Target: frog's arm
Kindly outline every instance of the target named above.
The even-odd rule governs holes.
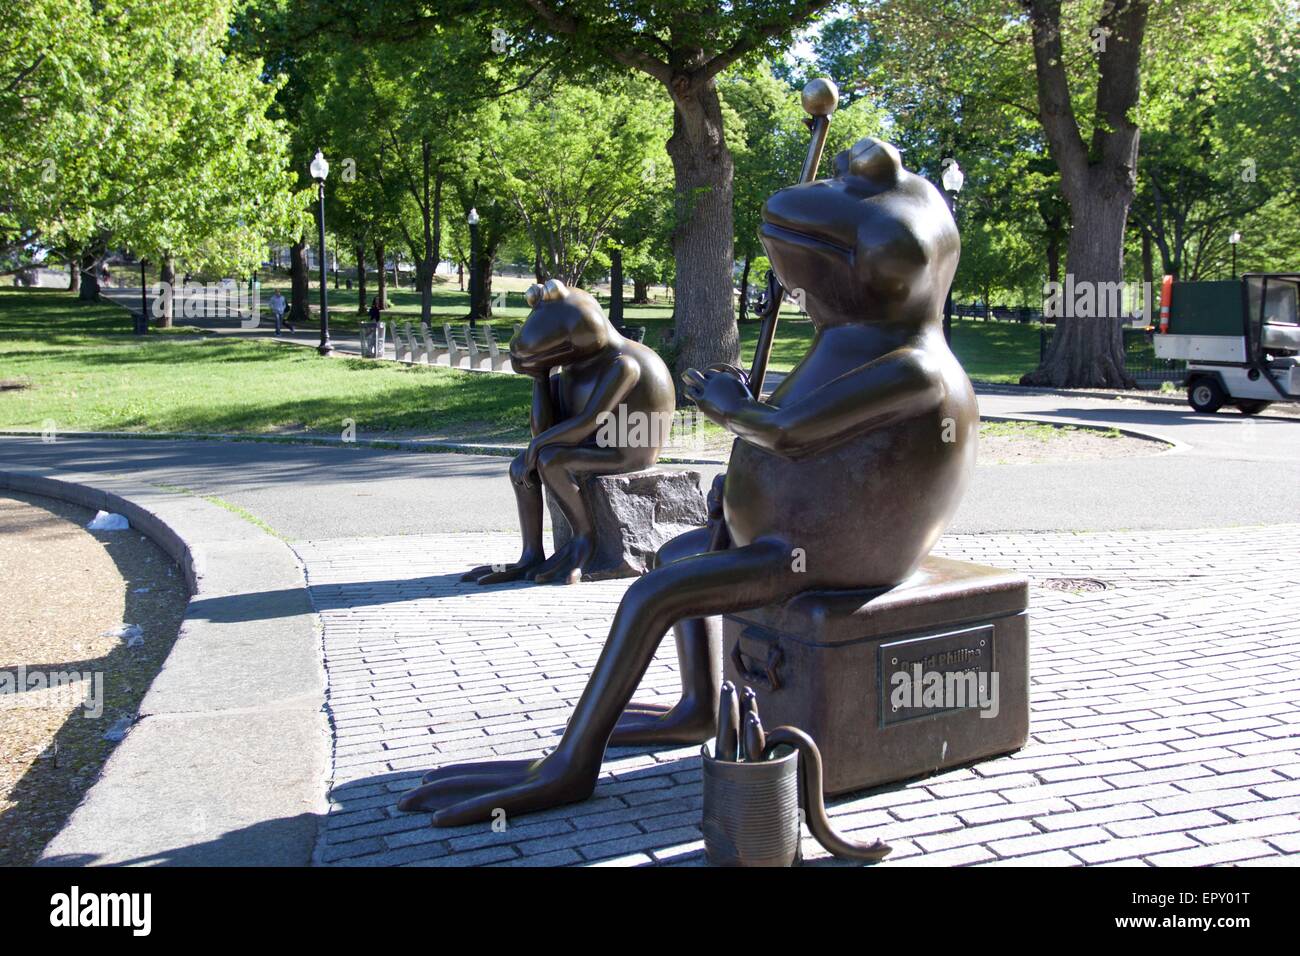
[[[535,375],[533,379],[533,390],[530,422],[531,434],[536,437],[554,425],[556,412],[560,405],[557,394],[559,384],[557,378],[550,374],[550,370],[546,370],[543,374]]]
[[[750,400],[727,418],[726,427],[745,441],[788,458],[797,458],[824,450],[860,434],[889,425],[936,407],[946,394],[942,378],[920,350],[906,346],[837,377],[795,403],[780,408]]]
[[[530,450],[534,455],[544,447],[553,444],[577,444],[592,435],[600,426],[606,413],[613,413],[639,379],[640,371],[635,362],[625,356],[617,356],[601,373],[584,408],[576,415],[558,422],[534,437]]]

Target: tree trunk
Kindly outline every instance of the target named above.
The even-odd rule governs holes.
[[[724,139],[722,114],[717,86],[713,79],[694,80],[679,74],[669,83],[674,102],[673,133],[666,145],[675,173],[674,192],[675,223],[673,246],[676,268],[675,324],[676,370],[679,376],[686,368],[703,368],[717,362],[736,363],[739,358],[739,339],[732,303],[733,223],[733,161]]]
[[[68,261],[68,265],[70,277],[69,291],[74,294],[79,294],[80,286],[80,263],[77,257],[71,257]]]
[[[419,288],[421,303],[421,323],[427,323],[431,320],[433,279],[436,266],[436,261],[430,258],[425,258],[416,262],[416,280]]]
[[[1096,21],[1107,41],[1097,53],[1097,84],[1091,142],[1085,143],[1077,120],[1062,39],[1060,0],[1022,0],[1033,34],[1038,116],[1061,177],[1061,190],[1070,210],[1071,228],[1068,238],[1066,288],[1074,287],[1092,298],[1091,309],[1074,309],[1075,303],[1066,300],[1050,347],[1040,367],[1022,377],[1021,384],[1060,387],[1133,388],[1136,383],[1124,370],[1122,314],[1123,248],[1128,212],[1136,191],[1135,177],[1140,137],[1134,118],[1140,95],[1140,63],[1150,0],[1114,0],[1103,5]]]
[[[383,242],[375,241],[374,249],[377,266],[377,281],[378,285],[377,296],[381,309],[388,309],[387,292],[387,276],[385,258],[385,247]]]
[[[1141,243],[1142,270],[1145,294],[1152,288],[1154,280],[1153,267],[1153,253],[1150,235],[1144,230],[1142,234]]]
[[[1067,286],[1076,289],[1075,302],[1065,301],[1048,352],[1039,368],[1021,378],[1021,384],[1054,387],[1133,388],[1137,385],[1124,369],[1123,322],[1123,241],[1130,197],[1096,182],[1106,177],[1102,166],[1089,170],[1091,183],[1085,194],[1086,201],[1071,205],[1072,225],[1067,246]]]
[[[748,300],[749,278],[751,266],[751,256],[746,254],[740,281],[740,299],[737,320],[739,324],[748,320]]]
[[[477,310],[473,310],[473,314],[480,320],[486,320],[492,318],[492,284],[496,258],[496,248],[489,248],[487,241],[481,244],[477,266],[480,286],[479,293],[481,297]]]
[[[357,266],[358,298],[358,314],[366,314],[368,310],[365,261],[365,248],[363,242],[357,241],[355,247],[355,255]]]
[[[609,321],[618,328],[622,328],[624,321],[624,308],[622,254],[620,249],[611,250],[610,294]]]
[[[643,278],[633,277],[633,304],[649,304],[648,288],[648,284]]]
[[[176,265],[174,256],[169,252],[163,254],[160,264],[160,286],[161,306],[154,307],[157,316],[156,327],[161,328],[172,328],[174,321],[174,307],[176,279]]]
[[[432,158],[432,148],[426,139],[422,147],[423,162],[422,199],[418,204],[421,210],[422,242],[421,255],[416,258],[416,273],[421,299],[421,323],[428,324],[431,320],[433,282],[440,253],[441,231],[441,211],[444,174],[439,163],[431,178],[430,169]],[[430,188],[432,180],[432,203],[430,203]]]
[[[83,301],[96,302],[99,296],[99,276],[101,265],[101,255],[96,253],[87,253],[82,256],[81,264],[82,270],[82,279],[79,291],[79,298]]]
[[[290,249],[291,290],[291,305],[288,320],[289,324],[307,326],[310,322],[310,313],[309,304],[310,288],[306,252],[306,237],[302,236]]]

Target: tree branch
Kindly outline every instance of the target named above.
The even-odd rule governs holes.
[[[704,79],[711,78],[721,72],[766,41],[782,35],[791,30],[793,26],[805,21],[830,5],[834,0],[806,0],[780,20],[764,24],[748,35],[738,40],[727,49],[715,55],[696,72]]]
[[[602,51],[605,55],[625,66],[637,69],[666,85],[670,82],[672,73],[669,64],[641,51],[623,47],[603,46]],[[557,10],[552,4],[543,0],[525,0],[526,5],[552,30],[558,33],[568,35],[576,35],[584,25],[583,21],[571,14]]]
[[[1065,189],[1080,184],[1086,171],[1087,153],[1077,122],[1065,67],[1060,25],[1061,15],[1061,0],[1020,0],[1029,17],[1033,34],[1039,119],[1047,136],[1054,158],[1063,174],[1062,182]]]

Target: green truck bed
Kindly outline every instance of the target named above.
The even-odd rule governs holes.
[[[1206,335],[1241,336],[1243,332],[1242,303],[1242,284],[1234,280],[1175,282],[1172,288],[1169,333],[1181,335]]]

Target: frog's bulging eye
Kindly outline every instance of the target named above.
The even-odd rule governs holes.
[[[889,184],[896,181],[901,170],[901,159],[895,147],[890,144],[877,139],[868,137],[858,141],[849,151],[848,171],[852,175],[878,183]]]
[[[549,279],[543,284],[533,284],[525,291],[525,299],[530,308],[536,307],[541,301],[557,301],[568,297],[570,291],[564,283],[557,279]]]

